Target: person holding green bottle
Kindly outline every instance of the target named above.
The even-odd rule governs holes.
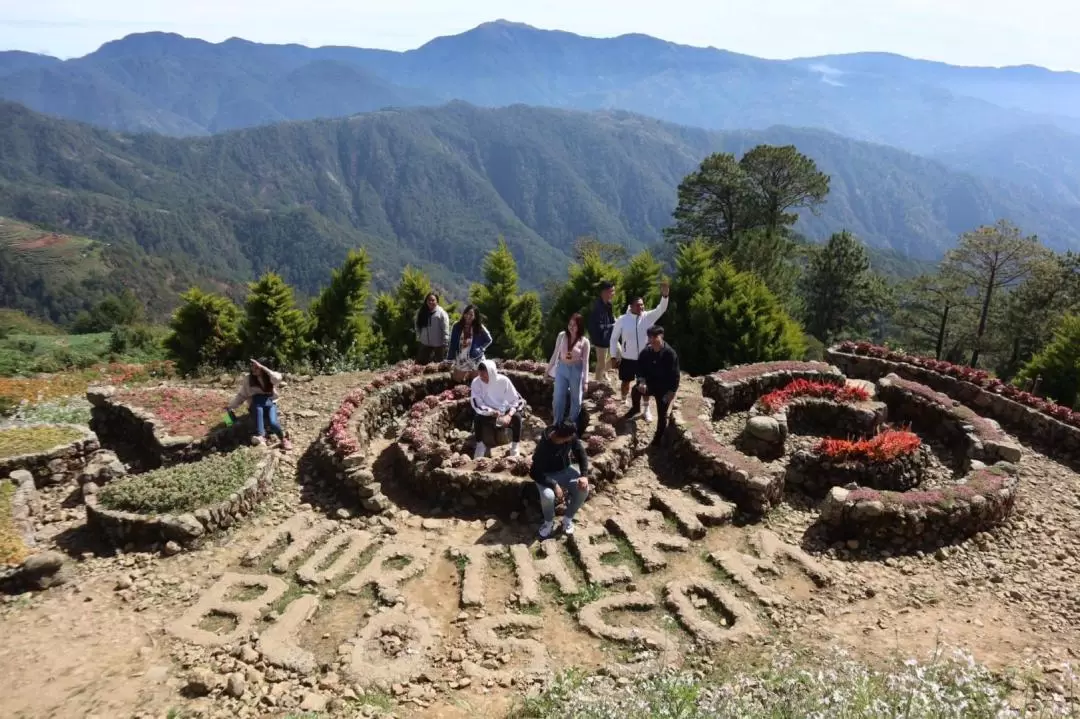
[[[278,396],[277,387],[283,378],[282,374],[274,371],[258,360],[250,359],[250,373],[241,381],[236,395],[226,408],[230,419],[236,421],[234,411],[245,403],[249,403],[249,410],[255,418],[256,433],[252,440],[254,444],[265,444],[267,431],[280,439],[282,450],[289,451],[293,448],[290,440],[285,436],[278,419],[277,400]]]

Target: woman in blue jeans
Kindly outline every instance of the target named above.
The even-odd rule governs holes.
[[[555,381],[553,401],[553,423],[557,425],[567,418],[572,423],[576,423],[581,410],[583,399],[588,387],[588,364],[590,353],[590,343],[585,334],[585,323],[581,313],[576,313],[571,316],[566,330],[559,334],[548,367],[548,373]],[[565,417],[567,405],[569,399],[569,416]]]
[[[230,415],[243,404],[248,403],[250,411],[255,418],[256,432],[252,443],[260,444],[265,443],[267,431],[280,439],[282,450],[287,451],[292,450],[292,444],[285,435],[279,423],[277,407],[277,386],[282,380],[282,373],[275,372],[253,358],[250,362],[250,373],[241,381],[236,395],[227,407]]]

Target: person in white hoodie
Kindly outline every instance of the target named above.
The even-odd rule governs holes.
[[[630,391],[631,384],[637,380],[637,363],[639,355],[649,344],[647,332],[665,312],[668,306],[670,287],[667,282],[661,282],[661,301],[657,307],[645,312],[643,298],[639,297],[632,301],[626,314],[618,318],[612,331],[610,342],[610,354],[618,364],[621,396],[624,402]],[[635,391],[632,397],[632,405],[629,416],[635,416],[640,410],[641,395]],[[645,397],[645,421],[652,421],[649,397]]]
[[[471,405],[476,415],[474,429],[477,440],[474,458],[478,459],[484,456],[487,450],[482,440],[482,428],[486,423],[498,427],[510,426],[512,441],[508,456],[518,456],[523,423],[522,412],[527,404],[509,378],[499,374],[493,361],[485,359],[479,363],[478,376],[473,379],[470,387]]]

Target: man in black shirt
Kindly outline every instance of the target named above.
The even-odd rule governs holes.
[[[651,445],[658,445],[667,426],[667,414],[680,384],[680,372],[677,354],[664,340],[664,328],[655,324],[647,330],[648,346],[640,353],[637,365],[637,385],[635,391],[644,396],[656,396],[658,408],[657,429]]]
[[[546,429],[536,447],[532,460],[531,477],[538,486],[544,521],[539,530],[540,539],[551,537],[554,527],[556,500],[562,501],[569,491],[570,497],[562,524],[564,535],[572,535],[574,531],[573,518],[589,494],[588,474],[589,470],[588,456],[572,422],[566,421]],[[577,469],[570,464],[571,452],[578,463]]]

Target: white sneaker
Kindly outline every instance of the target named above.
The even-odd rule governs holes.
[[[483,442],[478,441],[475,448],[474,452],[473,459],[479,459],[484,457],[486,453],[487,449]]]
[[[647,407],[644,414],[644,418],[646,422],[653,422],[653,416],[651,411],[651,407]]]
[[[510,447],[507,456],[512,457],[516,457],[520,455],[519,443],[513,442]]]
[[[567,536],[572,536],[574,533],[574,524],[571,518],[564,517],[562,522],[562,526],[563,534]]]
[[[550,537],[554,528],[554,522],[545,522],[539,527],[538,534],[541,539],[546,539]]]

